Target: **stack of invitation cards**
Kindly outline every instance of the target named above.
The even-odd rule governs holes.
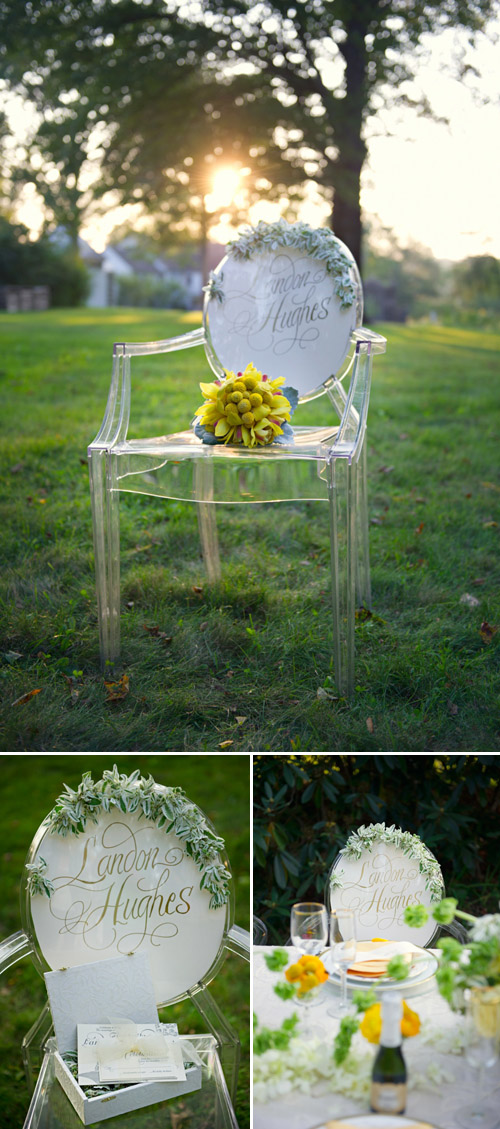
[[[177,1082],[186,1080],[182,1051],[177,1026],[173,1024],[150,1023],[146,1024],[120,1020],[113,1023],[77,1024],[78,1048],[78,1082],[80,1086],[115,1083],[166,1082]]]

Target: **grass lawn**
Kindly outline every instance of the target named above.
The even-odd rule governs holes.
[[[323,503],[218,508],[224,559],[222,584],[209,586],[203,572],[194,506],[122,493],[122,658],[130,689],[123,701],[109,702],[99,668],[86,446],[98,430],[107,398],[112,341],[164,338],[194,327],[199,315],[123,309],[115,311],[72,310],[0,316],[3,333],[1,450],[3,565],[0,580],[3,748],[10,751],[254,750],[259,751],[489,751],[500,748],[498,660],[500,639],[499,554],[498,364],[500,336],[452,328],[387,326],[388,353],[376,359],[369,425],[373,617],[357,625],[356,694],[352,704],[334,698],[330,651],[328,507]],[[187,425],[200,399],[198,381],[208,376],[202,349],[145,360],[132,399],[132,435],[157,434]],[[322,400],[304,407],[298,422],[314,422]]]
[[[233,875],[236,899],[236,923],[249,928],[249,791],[249,760],[247,756],[229,757],[221,755],[208,757],[162,756],[3,756],[0,762],[1,780],[0,807],[0,937],[2,941],[21,928],[19,897],[24,864],[29,846],[39,825],[53,806],[65,783],[76,787],[84,771],[90,769],[96,780],[116,761],[121,772],[129,773],[138,767],[145,776],[151,773],[158,783],[183,787],[191,800],[199,805],[225,840]],[[2,1062],[0,1069],[0,1122],[3,1129],[18,1129],[23,1124],[29,1102],[21,1056],[21,1040],[41,1012],[46,996],[43,981],[27,958],[4,974],[0,984],[0,1043]],[[249,965],[231,954],[211,986],[212,995],[240,1036],[243,1053],[237,1108],[240,1129],[249,1129]],[[162,1016],[166,1021],[177,1022],[182,1032],[206,1031],[206,1025],[192,1005],[184,1003],[165,1010]]]

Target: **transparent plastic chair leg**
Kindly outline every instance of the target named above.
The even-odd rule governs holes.
[[[54,1062],[52,1050],[48,1048],[44,1056],[37,1082],[24,1124],[23,1129],[38,1129],[47,1124],[46,1114],[50,1091],[54,1078]]]
[[[109,661],[112,665],[119,660],[120,654],[120,538],[119,515],[119,495],[117,479],[117,458],[112,453],[107,459],[107,545],[109,588]]]
[[[211,1032],[217,1040],[219,1055],[224,1074],[233,1105],[236,1099],[238,1077],[240,1058],[240,1045],[238,1037],[226,1019],[208,990],[203,984],[199,983],[188,992],[189,997],[203,1018]]]
[[[221,573],[216,517],[216,507],[213,503],[213,463],[211,459],[202,458],[195,461],[195,495],[198,500],[197,505],[197,512],[199,532],[203,556],[207,575],[209,582],[215,582],[220,579]]]
[[[113,464],[105,450],[89,451],[89,468],[94,540],[94,551],[101,665],[103,669],[119,659],[120,642],[119,560],[119,528],[118,491],[114,489],[113,474]]]
[[[31,1093],[33,1089],[35,1078],[40,1068],[45,1048],[46,1041],[52,1032],[52,1018],[48,1002],[47,1002],[39,1016],[22,1041],[22,1053],[28,1087]]]
[[[367,441],[365,436],[356,471],[356,533],[357,541],[356,598],[358,607],[372,608],[369,546],[368,492],[367,483]]]
[[[339,693],[350,699],[354,691],[354,639],[356,550],[355,508],[356,468],[351,465],[348,459],[338,458],[329,463],[329,500],[330,520],[333,622],[334,632],[333,648],[336,683]]]

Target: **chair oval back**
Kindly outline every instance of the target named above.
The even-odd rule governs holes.
[[[430,946],[439,929],[431,915],[426,924],[418,928],[409,927],[404,921],[404,912],[407,906],[421,904],[430,907],[444,897],[444,885],[440,866],[434,856],[417,836],[394,827],[387,828],[384,823],[362,827],[350,835],[345,846],[335,860],[329,874],[327,886],[327,902],[331,910],[352,908],[356,916],[357,940],[362,941],[382,938],[392,941],[408,941],[420,947]]]
[[[212,980],[224,957],[226,931],[232,926],[233,904],[229,870],[223,844],[201,810],[187,799],[180,789],[169,789],[140,779],[120,778],[122,784],[100,789],[101,781],[87,789],[86,799],[69,792],[59,799],[66,800],[66,811],[58,810],[58,803],[36,833],[28,855],[28,887],[26,892],[25,927],[33,943],[35,963],[40,971],[71,967],[131,953],[148,953],[157,1004],[161,1006],[184,998],[197,983]],[[63,833],[72,824],[74,833]]]
[[[314,230],[305,224],[290,224],[280,221],[276,224],[260,224],[244,232],[228,248],[228,252],[211,276],[204,303],[204,320],[207,358],[214,372],[220,375],[223,369],[242,372],[249,362],[272,378],[283,376],[287,386],[297,389],[301,400],[322,393],[324,382],[342,372],[350,350],[352,331],[362,323],[363,305],[361,280],[355,261],[348,248],[327,229]]]

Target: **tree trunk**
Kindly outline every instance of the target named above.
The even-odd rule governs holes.
[[[336,165],[336,172],[334,180],[334,205],[332,215],[332,227],[336,236],[345,243],[353,255],[360,269],[362,265],[362,230],[360,196],[360,180],[362,167],[364,160],[364,155],[355,159],[343,160],[341,155]]]
[[[339,46],[345,61],[345,93],[341,115],[335,131],[335,139],[338,155],[333,167],[334,202],[332,224],[335,233],[350,249],[361,270],[362,260],[362,237],[360,191],[360,177],[367,151],[362,135],[364,117],[367,101],[367,71],[368,59],[365,41],[367,27],[353,15],[352,19],[345,23],[346,38]]]

